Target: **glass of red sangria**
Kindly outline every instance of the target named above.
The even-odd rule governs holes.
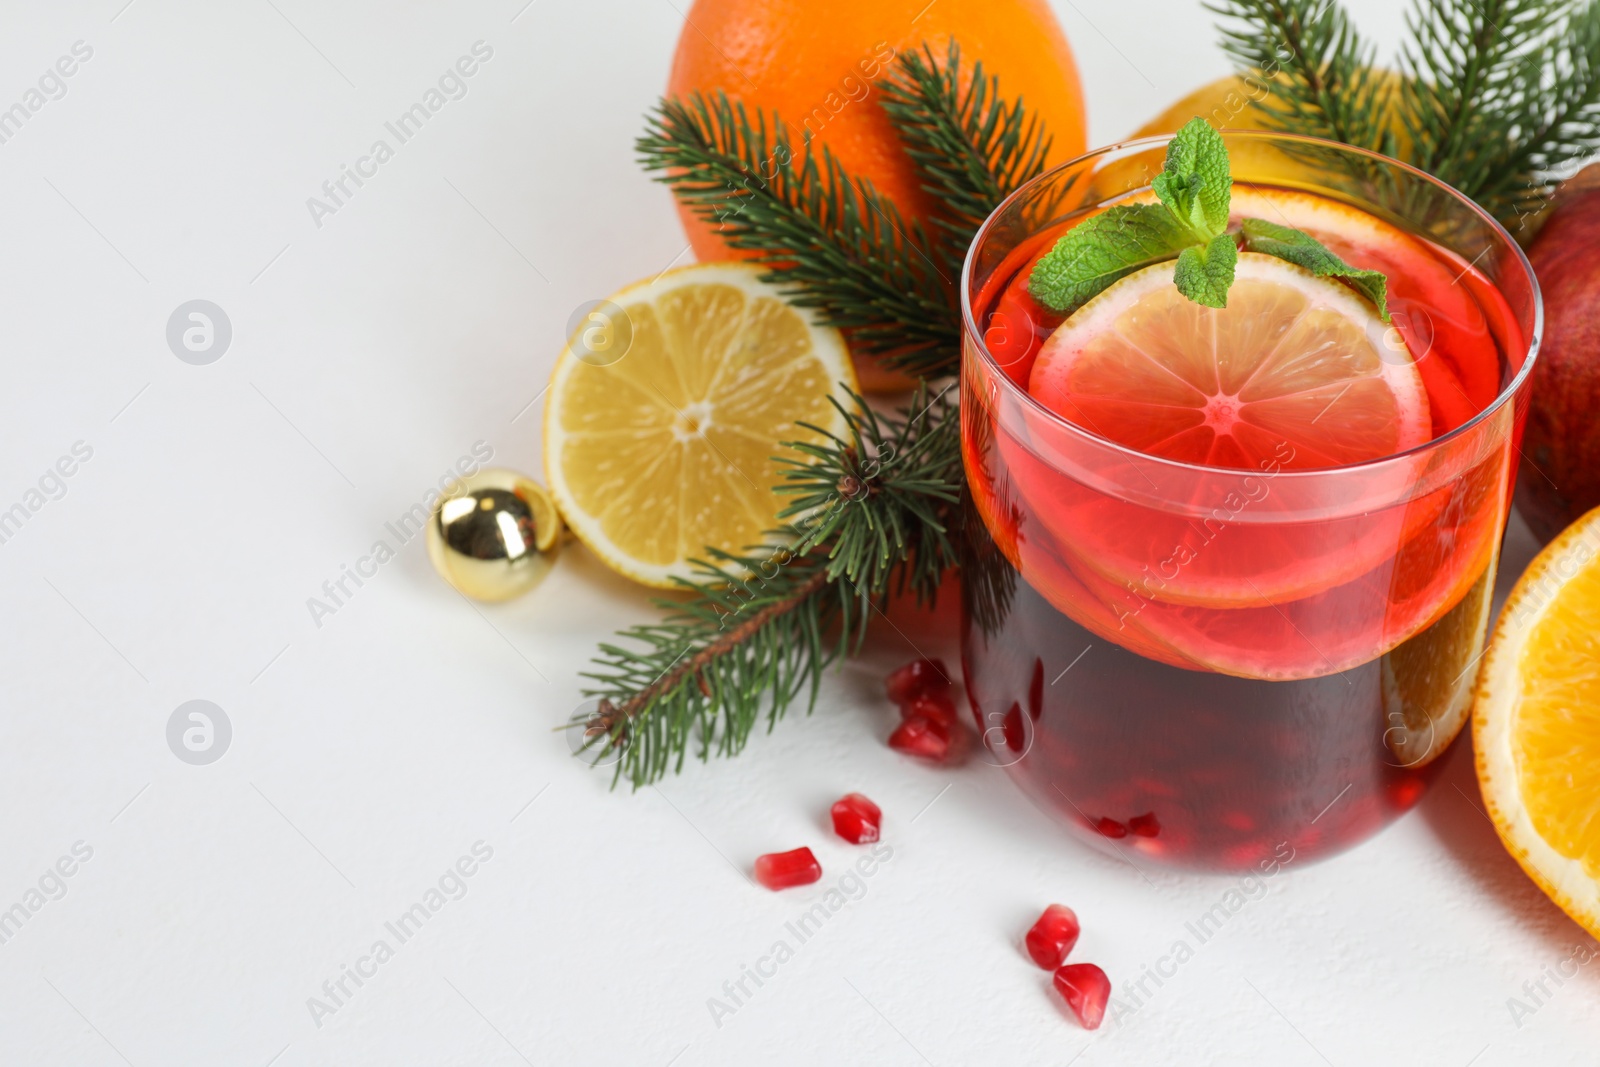
[[[1224,309],[1194,303],[1175,288],[1172,261],[1129,272],[1068,314],[1038,298],[1034,266],[1080,223],[1126,205],[1152,203],[1170,139],[1149,139],[1101,149],[1040,176],[1006,200],[978,231],[963,272],[962,440],[968,487],[962,642],[965,683],[984,743],[1031,797],[1097,845],[1149,862],[1220,871],[1326,856],[1366,839],[1416,803],[1466,718],[1485,635],[1542,314],[1537,284],[1523,252],[1495,220],[1457,192],[1405,164],[1345,146],[1281,134],[1223,131],[1232,169],[1231,229],[1254,217],[1310,236],[1345,263],[1386,277],[1386,308],[1349,283],[1242,247]]]

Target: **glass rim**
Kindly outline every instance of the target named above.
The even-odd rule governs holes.
[[[1544,321],[1543,297],[1539,282],[1525,251],[1494,217],[1459,190],[1409,164],[1369,150],[1318,137],[1284,133],[1223,127],[1218,132],[1230,138],[1298,143],[1337,150],[1392,166],[1436,187],[1467,208],[1513,251],[1516,262],[1528,279],[1533,300],[1533,318],[1527,341],[1527,353],[1519,369],[1484,409],[1453,430],[1403,451],[1354,463],[1312,469],[1280,470],[1275,477],[1310,478],[1366,469],[1429,454],[1466,436],[1511,401],[1532,373],[1540,351]],[[971,279],[977,251],[987,239],[1001,214],[1020,198],[1069,169],[1092,159],[1127,149],[1153,148],[1168,144],[1176,134],[1163,134],[1112,143],[1076,156],[1030,179],[1000,202],[979,226],[965,255],[959,281],[962,330],[1000,381],[999,388],[1020,397],[1022,402],[1068,434],[1133,459],[1201,475],[1253,472],[1243,468],[1213,467],[1149,454],[1101,436],[1073,423],[1040,402],[1014,380],[988,349],[982,331],[978,331],[971,303]]]

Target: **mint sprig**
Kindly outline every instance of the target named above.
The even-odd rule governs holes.
[[[1204,245],[1195,245],[1183,249],[1178,258],[1173,282],[1182,294],[1197,303],[1214,308],[1226,308],[1227,294],[1234,280],[1238,251],[1234,236],[1224,233],[1214,237]]]
[[[1178,255],[1193,242],[1192,236],[1164,205],[1116,205],[1072,228],[1034,268],[1029,281],[1029,293],[1048,307],[1070,313],[1119,279],[1138,270]]]
[[[1243,219],[1237,232],[1230,229],[1231,175],[1227,149],[1219,133],[1203,118],[1195,117],[1169,143],[1164,168],[1150,184],[1159,204],[1115,205],[1072,228],[1035,266],[1028,280],[1029,293],[1042,304],[1061,314],[1070,314],[1120,279],[1148,266],[1176,258],[1174,284],[1185,297],[1207,307],[1224,308],[1234,279],[1240,242],[1246,251],[1270,255],[1300,266],[1318,276],[1343,280],[1373,303],[1385,324],[1390,321],[1386,303],[1387,278],[1380,272],[1353,268],[1305,232],[1252,217]]]
[[[1152,182],[1152,188],[1162,204],[1202,242],[1207,242],[1225,232],[1228,226],[1232,182],[1227,151],[1219,133],[1203,119],[1196,118],[1185,125],[1169,143],[1164,169]]]
[[[1241,231],[1245,250],[1268,254],[1295,264],[1320,277],[1332,277],[1344,280],[1375,304],[1381,319],[1387,324],[1390,320],[1386,304],[1387,278],[1380,271],[1359,269],[1346,264],[1318,241],[1301,231],[1257,218],[1242,219]]]

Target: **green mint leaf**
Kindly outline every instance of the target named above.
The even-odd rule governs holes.
[[[1113,283],[1147,265],[1177,257],[1174,282],[1185,297],[1209,307],[1224,308],[1234,276],[1238,250],[1233,236],[1228,234],[1232,184],[1227,150],[1221,136],[1204,118],[1195,117],[1170,140],[1163,171],[1152,180],[1152,188],[1161,204],[1117,205],[1073,228],[1035,265],[1028,282],[1029,294],[1049,308],[1068,315]]]
[[[1247,251],[1271,255],[1297,265],[1320,277],[1330,277],[1344,280],[1374,304],[1382,321],[1388,324],[1391,320],[1387,307],[1387,278],[1382,272],[1351,267],[1314,238],[1301,231],[1256,218],[1247,218],[1242,221],[1242,233]]]
[[[1234,280],[1237,256],[1234,236],[1222,233],[1203,246],[1194,246],[1184,249],[1178,259],[1174,276],[1174,284],[1185,297],[1202,305],[1218,309],[1227,307],[1227,294]]]
[[[1169,150],[1169,168],[1154,177],[1152,187],[1161,202],[1172,215],[1199,238],[1207,238],[1211,235],[1200,207],[1198,195],[1204,181],[1196,174],[1182,176],[1170,171],[1171,154]]]
[[[1164,205],[1204,243],[1222,234],[1228,227],[1232,184],[1227,150],[1220,135],[1204,118],[1196,117],[1179,130],[1169,144],[1164,169],[1152,182],[1152,189]]]
[[[1028,292],[1041,303],[1059,313],[1069,314],[1119,279],[1153,263],[1168,259],[1195,243],[1194,238],[1164,207],[1151,204],[1114,206],[1074,227],[1036,264],[1028,280]]]

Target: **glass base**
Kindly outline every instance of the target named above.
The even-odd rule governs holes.
[[[968,697],[992,759],[1003,764],[1033,800],[1068,823],[1088,842],[1143,862],[1214,871],[1257,870],[1290,854],[1296,864],[1334,854],[1367,839],[1416,804],[1467,716],[1473,664],[1482,645],[1493,566],[1454,610],[1383,657],[1335,675],[1295,681],[1262,681],[1167,666],[1134,654],[1078,626],[1020,578],[990,543],[963,567],[962,654]],[[974,522],[976,539],[989,541],[981,523]]]

